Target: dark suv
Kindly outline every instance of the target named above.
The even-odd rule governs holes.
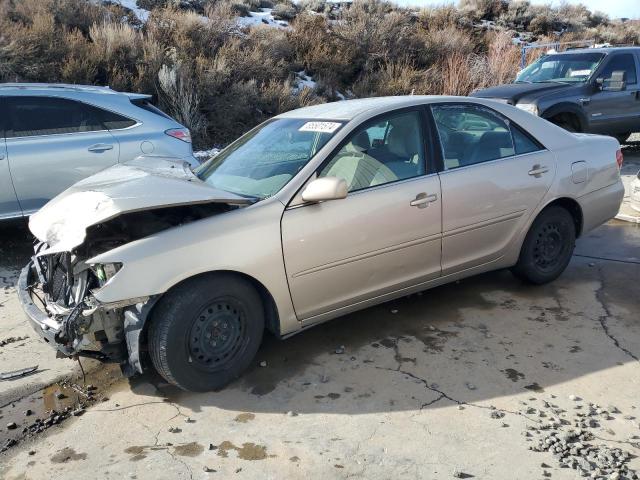
[[[618,48],[613,47],[576,50],[544,55],[519,73],[514,83],[497,86],[474,92],[472,96],[500,100],[544,118],[570,131],[605,134],[616,137],[621,143],[627,140],[631,133],[640,132],[640,72],[638,68],[640,61],[640,47]]]

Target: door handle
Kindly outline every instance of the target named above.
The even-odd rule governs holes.
[[[414,206],[420,208],[426,208],[430,202],[431,203],[435,202],[438,198],[436,194],[427,195],[427,194],[423,192],[418,194],[415,199],[410,202],[410,206]]]
[[[88,151],[98,153],[113,149],[113,145],[109,144],[96,144],[89,147],[88,146]]]
[[[537,164],[532,167],[532,169],[527,173],[531,176],[538,178],[549,170],[546,166],[542,166],[538,164]]]
[[[6,156],[2,153],[0,153],[0,160],[3,160],[5,157]]]

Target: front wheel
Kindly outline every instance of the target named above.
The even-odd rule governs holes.
[[[521,279],[534,284],[543,284],[555,280],[566,268],[571,258],[575,245],[576,227],[572,216],[566,209],[556,206],[551,206],[542,211],[534,221],[525,238],[517,264],[511,270],[514,275]]]
[[[618,141],[621,144],[625,144],[629,139],[632,134],[629,132],[625,132],[627,133],[623,133],[615,134],[614,136]]]
[[[207,391],[219,389],[238,377],[251,363],[261,342],[264,326],[264,312],[260,296],[251,283],[233,274],[210,274],[187,280],[170,291],[160,300],[154,309],[148,334],[150,357],[155,368],[168,382],[188,391]]]

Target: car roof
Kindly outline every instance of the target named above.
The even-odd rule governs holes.
[[[313,119],[338,120],[350,121],[362,114],[374,111],[383,111],[386,109],[391,109],[407,107],[432,102],[469,100],[476,101],[479,99],[469,99],[465,97],[452,97],[433,95],[428,96],[410,95],[405,96],[397,96],[379,97],[339,101],[305,107],[280,114],[275,118],[290,118]]]
[[[125,95],[132,99],[144,99],[151,98],[151,95],[137,93],[121,92],[113,90],[107,86],[85,85],[54,83],[0,83],[0,93],[8,91],[34,91],[40,93],[54,93],[68,92],[92,94],[117,95]]]
[[[624,52],[629,53],[636,52],[640,52],[640,47],[596,47],[592,48],[583,48],[569,49],[565,51],[556,53],[560,55],[567,54],[594,53],[603,53],[607,54],[612,53],[622,53]]]

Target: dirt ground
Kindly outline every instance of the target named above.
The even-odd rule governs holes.
[[[197,394],[176,391],[151,373],[128,381],[120,377],[117,369],[101,367],[86,380],[96,387],[88,390],[81,380],[63,381],[78,374],[75,362],[60,358],[31,331],[20,312],[14,289],[17,270],[30,255],[26,230],[13,226],[2,231],[0,278],[0,339],[15,339],[0,348],[0,371],[39,364],[37,374],[19,380],[0,382],[0,439],[16,438],[19,442],[0,456],[0,479],[136,478],[140,479],[289,478],[388,478],[575,479],[583,467],[590,478],[631,478],[640,467],[640,227],[614,220],[578,240],[575,255],[565,274],[553,284],[540,287],[525,286],[505,271],[489,273],[349,315],[282,341],[267,337],[253,368],[241,379],[219,393]],[[40,434],[21,434],[38,417],[50,416],[52,408],[63,415]],[[78,401],[90,404],[79,416],[63,414],[74,410]],[[96,371],[95,365],[84,363],[87,371]],[[15,430],[6,430],[8,422],[16,422]]]

